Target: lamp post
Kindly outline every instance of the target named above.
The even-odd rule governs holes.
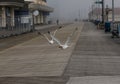
[[[104,5],[104,0],[100,1],[97,1],[94,3],[98,4],[102,4],[102,22],[104,25],[104,14],[105,16],[104,12],[104,8],[105,10]]]
[[[114,0],[112,0],[112,26],[111,26],[113,31],[114,28],[114,23],[115,19],[114,18]]]
[[[94,3],[92,6],[92,22],[94,19]]]
[[[104,14],[105,16],[104,11],[104,0],[102,0],[102,22],[104,25]]]
[[[101,12],[100,11],[100,4],[98,4],[98,9],[100,15]],[[99,15],[99,22],[101,20],[101,16]],[[97,0],[99,1],[101,0]]]
[[[80,14],[80,9],[79,12],[79,23],[80,21],[80,17],[81,19]]]
[[[39,11],[38,10],[34,10],[32,14],[33,22],[33,31],[35,31],[35,26],[34,19],[35,21],[35,16],[38,16],[39,15]]]
[[[114,0],[112,0],[112,20],[113,24],[115,20],[114,17]]]
[[[108,5],[106,5],[106,11],[105,9],[106,15],[106,21],[108,21],[108,17],[110,9],[109,10]]]

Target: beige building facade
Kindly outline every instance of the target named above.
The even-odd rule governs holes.
[[[47,1],[45,0],[25,0],[31,2],[29,5],[29,7],[28,7],[32,13],[36,11],[38,11],[38,15],[34,16],[36,15],[32,16],[34,17],[34,24],[46,24],[46,22],[47,24],[46,19],[50,12],[53,12],[53,8],[47,6]]]
[[[11,27],[11,26],[13,27],[19,24],[21,25],[22,24],[24,19],[27,20],[26,18],[31,18],[31,20],[34,16],[34,24],[44,24],[48,23],[46,21],[46,19],[50,12],[53,12],[53,8],[47,6],[47,1],[45,0],[24,0],[26,1],[22,0],[0,0],[0,28],[7,28],[8,26]],[[33,12],[34,12],[37,11],[39,12],[39,14],[35,16],[34,14],[33,16]],[[24,22],[26,21],[23,22],[25,23],[28,21]],[[18,20],[20,19],[21,21]]]

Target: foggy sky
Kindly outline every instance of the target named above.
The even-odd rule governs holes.
[[[79,18],[79,15],[81,19],[87,18],[88,17],[88,13],[91,9],[91,6],[95,0],[47,0],[48,5],[54,8],[54,12],[52,13],[50,17],[55,19],[59,19],[64,20],[64,19],[68,20],[72,20],[76,18]],[[115,0],[115,5],[116,7],[120,7],[119,4],[120,4],[120,0]],[[111,1],[113,0],[105,0],[106,4],[110,5],[108,6],[111,7]]]

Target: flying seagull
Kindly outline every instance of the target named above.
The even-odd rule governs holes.
[[[53,40],[57,43],[58,43],[59,47],[59,48],[66,49],[69,47],[69,42],[70,44],[71,39],[75,33],[78,29],[79,28],[75,28],[75,29],[70,35],[67,39],[65,43],[63,44],[61,44],[61,43],[56,37],[52,35],[50,31],[48,31],[48,32]]]
[[[41,35],[46,38],[46,39],[50,44],[54,44],[54,40],[51,36],[51,39],[47,37],[47,35],[40,32],[37,33],[40,35]],[[57,30],[63,27],[61,26],[53,32],[53,36],[55,36],[57,31],[59,31]]]

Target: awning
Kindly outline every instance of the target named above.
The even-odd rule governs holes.
[[[29,9],[34,10],[38,10],[46,12],[53,12],[54,9],[50,7],[38,4],[31,3],[30,5],[29,3]]]

